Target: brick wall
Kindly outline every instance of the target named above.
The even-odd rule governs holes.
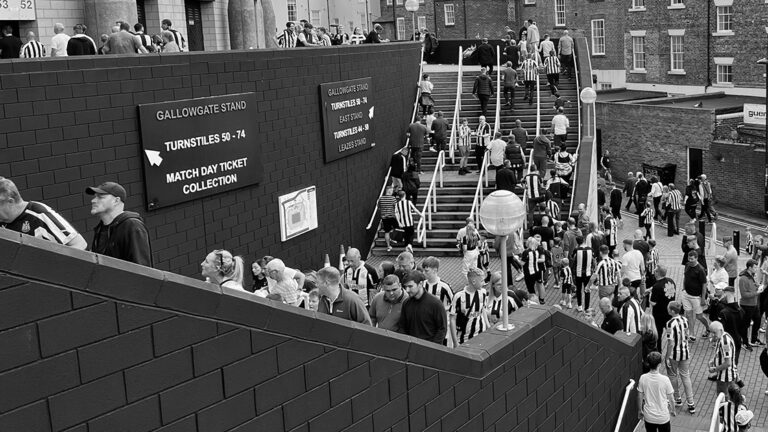
[[[757,59],[768,57],[768,45],[766,41],[766,17],[768,17],[768,4],[758,1],[738,0],[733,2],[732,12],[733,35],[719,37],[711,36],[712,44],[710,60],[711,68],[711,80],[717,83],[716,68],[714,61],[714,57],[733,57],[733,84],[738,87],[752,87],[765,89],[765,66],[756,63]],[[717,29],[717,15],[716,8],[713,4],[710,20],[713,33]]]
[[[703,169],[709,180],[715,186],[715,196],[718,203],[727,207],[745,210],[757,215],[764,215],[763,203],[761,198],[764,192],[764,180],[765,158],[764,147],[757,149],[752,145],[727,141],[714,140],[703,154]],[[735,184],[734,179],[738,179],[738,184]]]
[[[228,290],[193,280],[0,230],[0,391],[0,431],[19,431],[221,431],[534,431],[575,432],[613,429],[627,381],[640,376],[640,337],[612,336],[557,310],[535,306],[511,314],[517,329],[511,333],[486,332],[461,349],[451,350],[426,342],[273,303],[241,291]],[[630,430],[638,418],[633,393],[630,397],[622,430]]]
[[[97,220],[89,214],[89,202],[83,188],[108,180],[116,180],[128,189],[127,208],[143,212],[149,228],[156,267],[187,275],[199,275],[199,263],[208,251],[222,247],[251,259],[267,254],[284,257],[292,267],[315,268],[322,262],[324,253],[335,254],[341,244],[366,248],[371,238],[364,228],[374,207],[392,152],[404,143],[404,130],[410,118],[418,72],[419,47],[414,43],[375,46],[337,47],[309,50],[221,52],[147,56],[50,59],[34,62],[0,61],[0,174],[14,179],[26,200],[42,200],[58,210],[89,240]],[[260,125],[257,142],[263,155],[264,183],[148,213],[143,211],[145,204],[137,111],[138,104],[235,93],[255,92],[261,106],[254,119]],[[373,77],[376,98],[376,148],[327,164],[323,163],[322,133],[318,84],[367,76]],[[280,242],[277,196],[311,185],[317,185],[319,228],[285,243]]]
[[[504,34],[503,30],[506,25],[514,26],[514,8],[510,8],[508,0],[485,0],[481,2],[462,0],[425,0],[425,3],[419,5],[419,9],[416,13],[417,17],[422,16],[426,18],[427,28],[435,33],[438,39],[475,39],[485,37],[492,39],[500,39]],[[396,21],[396,17],[404,17],[406,26],[406,33],[409,39],[412,31],[412,17],[410,12],[406,11],[404,5],[387,5],[385,0],[380,0],[381,16],[386,19]],[[455,24],[447,26],[445,22],[445,4],[454,5]],[[387,30],[388,37],[395,39],[394,27],[396,22],[382,24]]]

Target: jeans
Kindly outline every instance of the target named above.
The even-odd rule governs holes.
[[[481,112],[483,116],[487,116],[487,107],[489,102],[490,96],[491,95],[486,95],[478,94],[478,98],[481,106]]]
[[[706,213],[706,215],[709,223],[710,222],[712,221],[712,214],[710,210],[711,204],[710,199],[705,197],[702,201],[700,213],[699,218],[703,218]]]
[[[672,423],[668,422],[664,424],[656,424],[650,423],[646,421],[645,424],[645,428],[646,432],[670,432],[671,430],[671,424]]]
[[[416,166],[417,170],[417,172],[421,172],[421,166],[422,148],[420,147],[410,147],[410,157],[412,161]]]
[[[668,370],[668,376],[672,383],[675,399],[678,399],[681,395],[679,389],[678,375],[682,381],[687,403],[690,405],[694,405],[692,383],[690,377],[690,359],[688,360],[670,360],[670,364]]]
[[[747,330],[751,321],[752,327],[749,342],[754,342],[758,340],[758,333],[760,325],[760,314],[758,306],[752,306],[740,305],[744,312],[743,329],[742,333],[745,338],[747,335]],[[745,343],[747,342],[745,339]]]
[[[551,94],[553,95],[558,92],[559,82],[559,73],[554,73],[556,74],[547,74],[547,78],[550,89]]]
[[[525,87],[525,99],[530,97],[529,101],[529,105],[533,104],[535,95],[536,87],[536,81],[526,81],[528,80],[524,81]]]
[[[672,210],[671,208],[667,208],[666,214],[668,229],[667,236],[673,236],[678,234],[679,224],[680,210]]]
[[[576,277],[573,278],[576,290],[577,302],[577,306],[582,306],[582,290],[586,289],[584,296],[584,307],[585,309],[589,308],[590,302],[590,291],[588,287],[590,277],[586,276]]]
[[[514,107],[515,90],[515,86],[509,86],[505,85],[503,91],[503,95],[505,100],[505,104]]]

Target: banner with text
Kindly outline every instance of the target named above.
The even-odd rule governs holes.
[[[35,0],[0,0],[0,21],[32,21],[36,20],[35,4]]]
[[[263,176],[260,147],[256,141],[257,127],[253,119],[256,112],[256,100],[254,93],[228,95],[139,105],[139,111],[144,167],[144,179],[148,211],[259,183]]]
[[[744,103],[743,106],[743,118],[745,124],[762,125],[766,124],[766,104],[748,104]]]
[[[371,77],[363,78],[331,83],[325,83],[320,85],[324,132],[324,154],[326,163],[375,147],[373,90]]]

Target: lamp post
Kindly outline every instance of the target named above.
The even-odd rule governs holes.
[[[412,24],[413,26],[412,31],[412,35],[415,41],[416,26],[415,13],[419,8],[419,4],[418,0],[406,0],[405,5],[406,10],[412,13]]]
[[[594,137],[595,136],[590,115],[590,106],[594,113],[594,104],[596,100],[597,96],[595,90],[591,87],[585,87],[580,93],[580,98],[581,102],[587,105],[587,128],[588,136]]]
[[[764,58],[760,60],[759,59],[758,64],[762,64],[766,66],[766,74],[765,78],[766,86],[766,109],[765,128],[766,138],[764,170],[765,170],[764,201],[764,210],[766,215],[768,216],[768,58]]]
[[[500,240],[500,251],[502,274],[502,321],[496,328],[506,332],[515,328],[509,323],[508,310],[508,280],[506,244],[508,236],[521,228],[524,222],[526,215],[525,207],[521,199],[514,193],[506,190],[497,190],[488,195],[482,202],[478,214],[483,227],[491,234],[497,236]]]

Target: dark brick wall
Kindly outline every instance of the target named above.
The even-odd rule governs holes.
[[[0,231],[0,400],[0,431],[152,431],[447,431],[601,431],[613,429],[627,380],[640,377],[640,339],[622,334],[614,337],[556,310],[536,306],[513,313],[512,319],[517,328],[513,333],[486,332],[461,349],[451,350],[418,340],[272,303],[244,292],[224,289],[167,273],[57,246],[37,239]],[[623,431],[636,423],[636,406],[630,398]],[[29,261],[55,263],[51,266],[22,265]]]
[[[752,145],[727,141],[714,140],[703,154],[703,168],[710,181],[715,187],[715,195],[718,203],[734,208],[746,210],[756,215],[764,215],[763,202],[764,185],[765,153],[764,147],[757,149]],[[734,183],[734,179],[738,179],[738,184]]]
[[[83,188],[108,180],[119,181],[128,191],[127,208],[143,212],[150,231],[156,267],[187,275],[199,274],[199,263],[209,250],[225,248],[250,258],[267,254],[288,258],[288,264],[301,268],[319,266],[325,253],[334,254],[342,244],[366,248],[372,238],[363,230],[373,209],[392,152],[402,145],[413,104],[418,71],[419,46],[415,44],[276,51],[262,50],[153,56],[54,59],[0,62],[0,175],[14,179],[25,199],[44,201],[62,213],[89,240],[97,220],[89,214],[90,204]],[[253,121],[259,124],[258,144],[263,156],[264,182],[258,185],[146,213],[136,104],[236,93],[255,92],[260,105]],[[323,83],[372,76],[376,95],[376,148],[327,164],[323,163],[322,132],[318,84]],[[277,196],[311,185],[317,185],[319,228],[285,243],[280,242]]]

